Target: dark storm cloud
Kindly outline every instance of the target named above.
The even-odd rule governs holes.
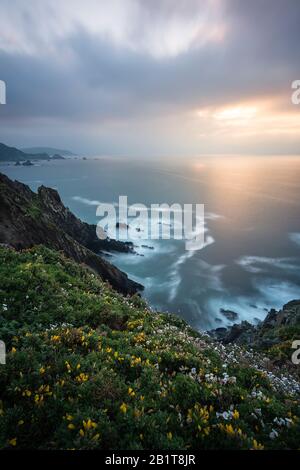
[[[130,40],[137,43],[136,49],[111,40],[108,36],[79,24],[64,34],[52,36],[50,51],[41,44],[40,52],[29,53],[1,48],[0,42],[0,78],[7,82],[8,92],[8,106],[1,110],[0,119],[6,123],[19,122],[26,119],[26,123],[42,118],[60,121],[65,120],[73,122],[108,122],[112,120],[137,119],[174,113],[209,106],[221,106],[225,104],[265,96],[290,94],[290,82],[299,76],[299,62],[297,58],[297,46],[300,40],[300,4],[298,0],[257,0],[249,2],[236,0],[221,2],[225,27],[224,39],[210,40],[199,46],[193,42],[186,49],[175,54],[163,54],[158,57],[138,45],[144,29],[150,28],[161,16],[167,20],[168,16],[189,19],[198,12],[203,3],[195,0],[183,2],[174,7],[174,2],[139,2],[143,6],[138,22],[131,28]],[[30,37],[31,42],[38,44],[40,31],[33,32],[37,19],[32,12],[23,22],[23,38]]]

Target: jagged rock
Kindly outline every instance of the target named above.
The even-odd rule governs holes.
[[[242,344],[251,344],[253,340],[253,336],[255,327],[246,321],[244,321],[239,324],[234,324],[232,327],[228,328],[223,327],[210,331],[211,336],[225,344],[233,343],[241,345]]]
[[[112,240],[99,240],[96,235],[96,226],[85,223],[79,219],[67,208],[63,204],[57,191],[53,189],[41,186],[36,195],[27,185],[11,180],[0,172],[0,243],[6,243],[17,249],[29,248],[35,245],[42,244],[50,248],[62,251],[69,257],[78,262],[86,264],[112,285],[117,290],[125,294],[133,294],[142,289],[141,285],[129,279],[126,274],[98,255],[101,250],[131,252],[133,251],[133,244]]]
[[[232,343],[240,345],[250,345],[258,349],[266,350],[283,342],[282,331],[285,327],[299,327],[300,323],[300,300],[294,300],[282,306],[284,307],[278,311],[274,309],[270,310],[263,321],[261,321],[255,326],[246,321],[234,325],[228,328],[218,328],[208,332],[212,337],[220,341],[224,344],[228,344]]]
[[[220,309],[220,313],[224,316],[229,320],[233,321],[237,319],[238,318],[238,314],[236,312],[229,310],[221,308]]]

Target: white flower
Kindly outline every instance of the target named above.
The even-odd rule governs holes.
[[[292,423],[292,420],[288,418],[285,418],[287,428],[288,427],[290,427]]]
[[[271,433],[269,435],[270,438],[273,439],[277,438],[278,436],[278,432],[276,430],[272,429]]]
[[[231,416],[232,413],[225,411],[221,413],[217,412],[216,413],[216,417],[218,418],[222,417],[223,419],[228,420]]]

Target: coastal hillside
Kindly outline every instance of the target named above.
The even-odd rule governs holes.
[[[12,181],[6,176],[0,173],[0,243],[9,245],[17,249],[29,248],[35,245],[43,244],[50,248],[61,251],[77,262],[87,265],[105,280],[109,281],[114,288],[124,294],[133,294],[144,287],[128,278],[127,275],[100,256],[103,251],[115,251],[133,253],[133,243],[124,243],[119,241],[107,239],[103,240],[98,239],[96,235],[96,226],[85,223],[80,220],[67,208],[63,204],[57,191],[53,189],[42,186],[38,189],[38,193],[34,193],[28,186],[17,181]]]
[[[293,341],[299,341],[300,335],[300,300],[292,300],[283,306],[281,310],[277,311],[275,309],[271,309],[263,321],[256,325],[251,324],[246,321],[235,324],[228,328],[218,328],[209,332],[212,337],[225,345],[233,344],[253,349],[265,353],[270,364],[290,370],[300,378],[300,368],[295,366],[291,360],[291,355],[294,350],[293,345]]]
[[[47,154],[51,157],[52,157],[57,154],[58,154],[65,157],[71,157],[76,155],[72,152],[68,150],[55,148],[51,147],[31,147],[29,148],[23,148],[21,149],[24,153],[33,155],[46,153]]]
[[[14,147],[11,147],[6,145],[2,143],[0,143],[0,161],[9,162],[14,162],[27,161],[28,159],[37,160],[49,160],[49,156],[48,154],[44,152],[32,153],[26,153]]]
[[[6,343],[7,352],[6,365],[0,365],[0,447],[12,449],[134,449],[295,449],[299,447],[300,424],[299,399],[299,382],[283,366],[279,369],[268,361],[265,355],[237,345],[223,345],[206,334],[194,331],[182,320],[177,317],[151,311],[140,297],[125,298],[88,269],[59,253],[41,246],[20,251],[5,247],[0,247],[0,339]]]

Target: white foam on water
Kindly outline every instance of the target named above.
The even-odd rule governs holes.
[[[245,270],[251,273],[261,273],[269,271],[270,267],[274,268],[275,267],[279,269],[293,271],[299,271],[299,260],[296,258],[274,258],[270,257],[250,256],[244,256],[235,261],[235,262]]]
[[[289,233],[289,237],[291,241],[299,246],[300,246],[300,233],[295,232],[293,233]]]
[[[293,283],[285,280],[281,280],[267,279],[263,280],[259,279],[254,281],[255,286],[269,306],[270,304],[275,308],[280,308],[284,304],[291,300],[300,298],[300,287]]]
[[[234,296],[227,294],[224,291],[224,294],[208,299],[206,305],[206,309],[210,314],[210,320],[211,328],[223,327],[227,327],[245,320],[251,323],[255,323],[255,319],[263,320],[267,313],[265,309],[269,307],[270,304],[266,302],[263,298],[253,298],[245,296]],[[238,315],[236,319],[232,321],[226,318],[220,311],[221,309],[233,311]]]
[[[118,204],[114,202],[104,203],[98,200],[94,200],[79,196],[73,196],[72,199],[83,204],[90,206],[98,206],[102,204],[110,204],[115,207],[119,206],[118,205]]]
[[[211,322],[212,328],[223,326],[227,327],[245,320],[251,323],[256,323],[256,319],[262,320],[267,316],[267,311],[271,308],[280,309],[283,305],[291,300],[300,298],[300,287],[293,283],[283,280],[268,278],[263,279],[261,277],[252,279],[253,286],[256,290],[256,294],[252,296],[234,296],[229,293],[224,292],[224,294],[209,299],[206,304],[207,310],[211,312]],[[238,314],[237,320],[232,321],[228,320],[220,311],[220,309],[230,310]],[[220,321],[216,320],[217,317]]]

